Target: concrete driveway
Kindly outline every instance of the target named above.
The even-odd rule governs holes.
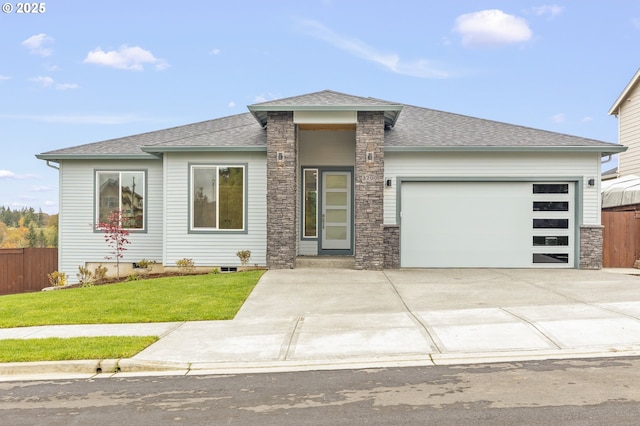
[[[442,364],[507,360],[636,354],[640,352],[640,278],[603,271],[555,270],[451,269],[371,271],[308,269],[267,271],[233,321],[222,323],[186,323],[134,358],[138,360],[190,363],[191,368],[216,368],[221,366],[244,365],[298,368],[320,366],[425,363]]]
[[[341,269],[269,270],[262,278],[234,320],[149,324],[88,325],[0,329],[0,338],[69,337],[79,335],[159,335],[160,340],[130,359],[112,360],[124,373],[157,370],[188,374],[203,372],[287,371],[297,370],[471,363],[541,359],[640,355],[640,277],[606,271],[481,269],[448,269],[361,271]]]

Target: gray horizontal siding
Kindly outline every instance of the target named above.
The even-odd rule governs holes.
[[[60,165],[60,206],[59,229],[59,247],[60,251],[59,270],[68,274],[70,282],[77,282],[76,275],[78,267],[88,262],[108,262],[104,257],[111,255],[102,233],[94,232],[94,170],[147,170],[146,179],[147,193],[145,202],[147,232],[134,232],[129,236],[130,244],[126,245],[122,262],[135,262],[144,259],[162,261],[162,232],[163,226],[162,211],[163,201],[162,178],[162,161],[119,161],[62,161]]]
[[[621,103],[618,117],[619,121],[619,140],[620,144],[628,147],[627,151],[620,154],[619,163],[619,172],[621,176],[632,174],[640,176],[640,85],[637,85],[629,94],[626,100]]]
[[[177,260],[184,258],[191,258],[197,266],[237,266],[241,264],[236,254],[239,250],[251,250],[250,264],[266,265],[266,162],[265,153],[249,153],[202,153],[197,156],[179,153],[165,154],[165,176],[166,180],[165,217],[164,261],[166,266],[174,266]],[[202,164],[246,164],[247,206],[246,233],[226,232],[204,233],[189,233],[189,164],[195,162]]]

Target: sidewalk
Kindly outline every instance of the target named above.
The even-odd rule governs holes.
[[[640,355],[640,277],[606,271],[550,270],[447,269],[375,271],[298,269],[267,271],[234,320],[173,323],[56,326],[0,329],[0,339],[23,338],[123,335],[158,335],[160,340],[132,358],[118,360],[38,363],[0,364],[0,380],[15,380],[61,374],[77,377],[110,376],[119,369],[117,375],[229,373],[476,363],[563,358],[578,358]]]

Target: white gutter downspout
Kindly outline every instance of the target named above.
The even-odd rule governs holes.
[[[59,166],[55,166],[51,164],[51,160],[46,160],[46,164],[47,166],[57,170],[59,170]]]

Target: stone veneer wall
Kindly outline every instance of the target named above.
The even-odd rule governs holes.
[[[579,265],[580,269],[602,269],[603,249],[603,226],[599,225],[580,225],[580,254]]]
[[[384,269],[399,269],[400,265],[400,248],[399,233],[400,229],[398,225],[384,225]]]
[[[361,112],[357,116],[355,156],[355,269],[380,270],[384,265],[383,207],[384,198],[383,194],[384,166],[384,119],[383,112]],[[374,157],[372,162],[367,162],[366,153],[371,151]]]
[[[297,174],[296,130],[292,112],[269,112],[267,123],[267,249],[266,254],[267,266],[272,269],[289,269],[295,267],[297,240],[296,214]],[[284,157],[283,161],[278,161],[277,156],[278,152],[282,152]]]

